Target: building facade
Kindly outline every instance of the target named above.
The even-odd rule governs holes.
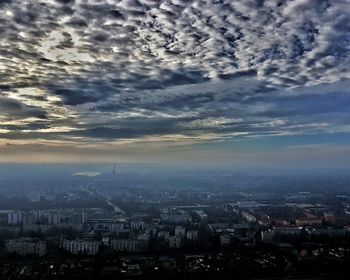
[[[84,254],[93,255],[98,254],[99,250],[100,242],[96,241],[88,240],[64,240],[62,246],[64,250],[69,252],[73,254]]]

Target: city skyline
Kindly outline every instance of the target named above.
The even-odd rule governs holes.
[[[67,0],[33,1],[6,0],[0,2],[0,28],[2,35],[0,43],[0,162],[84,162],[89,163],[118,162],[166,162],[209,163],[226,165],[288,167],[350,167],[350,68],[349,30],[350,26],[350,4],[348,0],[331,1],[301,0],[288,1],[248,0],[237,1],[171,0],[71,1]]]

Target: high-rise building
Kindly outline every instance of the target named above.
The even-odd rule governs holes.
[[[8,224],[20,224],[22,221],[22,213],[18,211],[14,211],[9,213],[8,214]]]
[[[29,211],[27,212],[23,212],[22,215],[22,224],[25,225],[32,225],[37,224],[39,219],[38,214],[39,213],[34,212],[34,213]]]

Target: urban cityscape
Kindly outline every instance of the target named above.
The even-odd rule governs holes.
[[[349,279],[350,271],[350,0],[0,0],[0,280],[44,280],[187,279],[320,280]]]
[[[322,173],[293,171],[276,172],[273,176],[260,169],[254,172],[242,171],[185,170],[181,169],[172,172],[152,171],[129,171],[127,166],[111,165],[102,167],[102,171],[77,172],[69,174],[68,170],[58,176],[53,167],[42,174],[38,166],[36,173],[18,175],[11,186],[2,173],[0,211],[1,264],[0,271],[3,279],[116,279],[138,279],[164,277],[187,277],[191,279],[214,277],[230,279],[232,272],[239,278],[292,276],[299,277],[315,276],[314,268],[318,270],[318,276],[341,278],[347,276],[350,257],[350,177],[349,173]],[[25,167],[19,166],[20,173]]]

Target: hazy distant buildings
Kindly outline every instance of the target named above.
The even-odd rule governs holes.
[[[208,215],[202,210],[194,210],[193,213],[201,222],[206,222],[208,218]]]
[[[36,212],[23,212],[22,215],[22,224],[25,225],[32,225],[37,224],[39,220],[38,213]]]
[[[220,245],[223,246],[227,246],[231,244],[231,235],[228,233],[222,233],[220,236]]]
[[[13,239],[7,240],[5,244],[5,248],[6,252],[11,253],[15,253],[22,256],[31,255],[44,256],[46,253],[46,242],[37,240],[38,241],[31,239],[33,238],[20,238],[18,239]]]
[[[8,213],[6,212],[1,212],[0,210],[0,225],[4,225],[8,224]]]
[[[14,239],[25,236],[35,236],[50,243],[50,255],[54,254],[59,246],[71,254],[108,255],[111,251],[124,252],[144,252],[150,249],[152,253],[171,251],[181,247],[181,253],[194,248],[209,250],[234,245],[238,248],[257,246],[262,242],[290,248],[299,245],[339,244],[350,239],[350,207],[348,198],[344,198],[344,203],[338,205],[332,201],[329,206],[326,202],[318,204],[305,201],[301,204],[280,195],[271,196],[270,200],[261,195],[254,194],[256,201],[250,201],[251,196],[235,198],[241,194],[231,193],[232,198],[222,191],[215,192],[211,189],[197,188],[174,189],[168,186],[151,187],[137,183],[125,188],[115,188],[114,178],[125,184],[122,173],[115,177],[109,174],[95,179],[83,178],[74,178],[76,187],[57,195],[59,208],[45,207],[47,202],[35,208],[31,204],[0,211],[0,230],[6,240],[5,251],[25,255],[30,254],[45,255],[46,243],[30,239]],[[86,187],[77,182],[91,180]],[[117,205],[125,207],[126,211],[119,211]],[[62,235],[70,239],[79,238],[75,240],[62,240]],[[213,199],[213,204],[207,199]],[[76,203],[72,209],[71,204]]]
[[[169,231],[159,231],[157,237],[158,235],[158,239],[161,239],[168,240],[170,235]]]
[[[47,218],[49,226],[50,225],[55,225],[60,224],[61,220],[61,215],[58,213],[48,213]]]
[[[180,214],[174,214],[164,217],[164,219],[167,223],[172,224],[186,224],[191,222],[192,221],[192,217],[188,214],[187,213],[184,213]]]

